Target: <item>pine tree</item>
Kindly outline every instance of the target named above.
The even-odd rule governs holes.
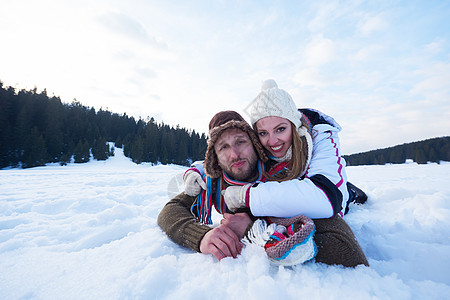
[[[143,140],[139,135],[133,142],[131,146],[130,152],[130,156],[135,163],[139,164],[143,162],[144,160],[144,145]]]
[[[415,162],[419,164],[423,164],[427,163],[427,159],[423,150],[421,149],[419,149],[416,151]]]
[[[188,161],[188,138],[189,138],[186,131],[181,129],[176,130],[176,137],[175,137],[177,145],[175,159],[174,163],[182,165],[186,165]]]
[[[400,147],[393,147],[391,151],[389,157],[389,162],[391,163],[398,164],[406,162],[402,151]]]
[[[97,140],[96,140],[92,149],[93,158],[97,160],[106,160],[110,155],[110,150],[105,138],[101,138]]]
[[[62,120],[63,116],[63,107],[59,98],[52,98],[45,113],[46,117],[46,122],[44,134],[45,139],[51,163],[52,162],[59,162],[63,153],[63,133],[62,128],[63,124]]]
[[[439,162],[440,160],[437,153],[434,148],[430,146],[428,154],[428,161],[433,162]]]
[[[11,87],[7,89],[3,87],[3,84],[0,80],[0,169],[6,167],[10,166],[14,156],[14,135],[13,137],[14,129],[13,131],[14,120],[16,116],[14,109],[15,107],[15,103],[14,99],[15,95],[15,90]]]
[[[90,153],[88,143],[84,140],[83,142],[80,140],[75,148],[74,157],[74,162],[77,163],[85,163],[89,161],[90,159]]]
[[[43,166],[48,160],[48,155],[47,150],[44,139],[35,126],[32,131],[28,136],[26,140],[23,152],[22,161],[23,167],[27,168],[39,166]]]
[[[450,138],[447,138],[445,143],[439,148],[440,150],[440,155],[439,153],[440,160],[449,162],[450,160]]]

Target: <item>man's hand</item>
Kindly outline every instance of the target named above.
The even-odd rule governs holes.
[[[228,209],[234,212],[235,211],[239,208],[245,207],[246,200],[247,194],[248,189],[251,187],[251,184],[247,184],[243,186],[231,186],[225,189],[222,193],[223,196]]]
[[[226,257],[231,257],[236,258],[241,251],[243,246],[235,232],[227,226],[221,224],[217,227],[207,232],[203,238],[200,243],[200,251],[205,254],[211,254],[215,257],[220,261],[222,259]]]
[[[188,170],[183,176],[185,188],[185,194],[189,195],[190,196],[197,196],[202,191],[202,187],[205,191],[207,187],[200,174],[197,172],[193,170]]]
[[[226,213],[222,216],[225,218],[221,220],[221,224],[225,225],[234,231],[240,240],[241,239],[243,238],[246,230],[248,226],[252,221],[247,213],[240,213],[232,214]]]

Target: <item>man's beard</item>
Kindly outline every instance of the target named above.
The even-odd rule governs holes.
[[[257,164],[257,160],[256,155],[245,160],[248,162],[248,168],[244,170],[239,170],[233,171],[232,168],[227,167],[220,165],[224,172],[226,173],[232,178],[236,180],[243,181],[248,181],[254,177],[256,173]],[[243,159],[238,159],[230,163],[230,166],[234,163],[234,162],[239,161]]]

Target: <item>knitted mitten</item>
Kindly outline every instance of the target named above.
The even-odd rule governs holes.
[[[282,238],[278,235],[273,235],[273,238],[269,239],[265,246],[266,252],[269,258],[278,264],[288,266],[303,263],[314,258],[317,253],[317,249],[315,245],[313,237],[315,232],[315,225],[311,219],[302,215],[286,219],[280,218],[269,218],[270,221],[286,227],[286,238]]]
[[[185,188],[185,194],[189,195],[190,196],[196,196],[202,192],[202,189],[205,190],[207,189],[206,183],[203,181],[202,177],[196,169],[192,168],[186,171],[183,177]]]
[[[288,266],[303,263],[315,257],[317,251],[313,239],[315,229],[313,221],[307,217],[302,215],[287,219],[279,218],[269,218],[270,224],[264,220],[260,219],[256,220],[244,239],[244,243],[251,243],[263,246],[270,260],[276,264]]]
[[[288,237],[286,227],[280,225],[278,225],[284,229],[285,230],[281,230],[273,232],[273,234],[271,234],[268,240],[264,245],[265,250],[267,251],[267,249],[276,245]]]

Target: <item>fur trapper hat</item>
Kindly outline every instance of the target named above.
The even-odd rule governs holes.
[[[218,159],[214,147],[217,140],[225,130],[237,128],[248,134],[259,159],[265,163],[268,159],[260,142],[253,130],[240,114],[234,111],[221,111],[212,118],[209,125],[209,136],[207,149],[204,163],[206,175],[207,175],[214,179],[219,178],[222,174],[222,170],[218,163]]]

